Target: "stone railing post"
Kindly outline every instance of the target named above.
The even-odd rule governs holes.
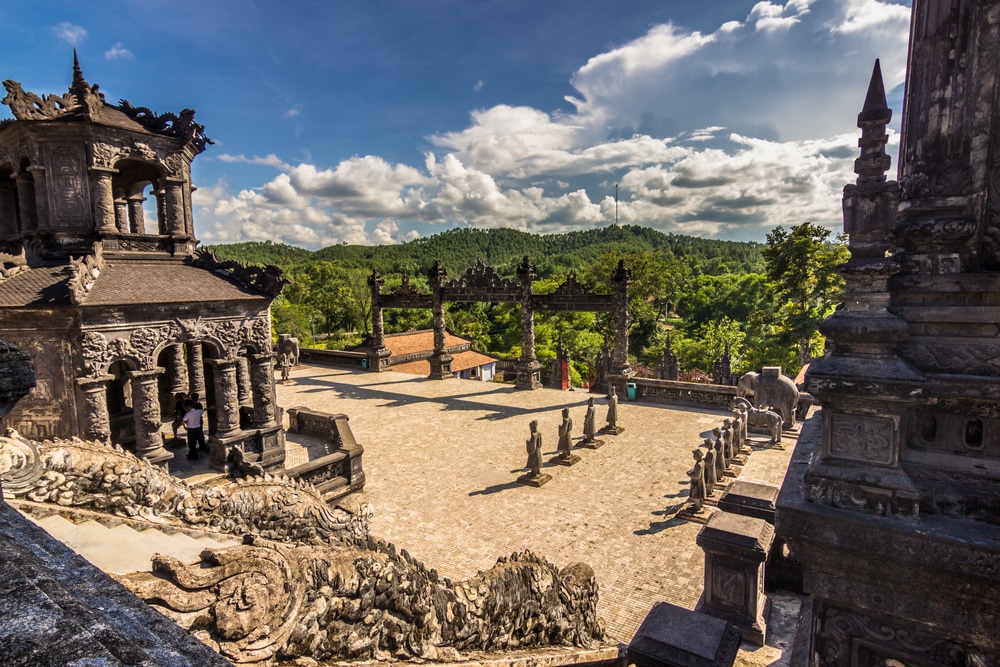
[[[132,396],[136,436],[136,456],[147,459],[154,464],[164,463],[173,458],[173,454],[164,448],[162,435],[160,431],[162,424],[158,390],[158,378],[163,369],[158,367],[151,370],[133,371],[128,372],[132,387]]]
[[[111,375],[103,375],[96,378],[89,377],[76,379],[82,398],[82,403],[80,414],[82,425],[82,434],[85,439],[95,440],[106,444],[109,443],[111,434],[107,401],[107,390],[110,382],[115,378]]]

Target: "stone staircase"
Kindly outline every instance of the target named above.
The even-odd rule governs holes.
[[[27,513],[29,518],[55,538],[83,557],[100,570],[114,574],[150,570],[152,556],[157,553],[169,555],[185,563],[197,562],[203,549],[237,545],[241,543],[240,538],[213,534],[199,534],[192,531],[181,531],[174,528],[134,522],[111,525],[104,519],[100,521],[78,514],[74,516],[75,521],[58,514],[53,514],[39,518]]]
[[[186,667],[192,665],[211,667],[229,665],[228,661],[144,603],[0,499],[0,558],[3,574],[0,580],[0,644],[3,648],[2,664],[6,667],[34,667],[40,665],[81,665]]]

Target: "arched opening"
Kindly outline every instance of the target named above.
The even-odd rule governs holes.
[[[112,377],[107,386],[107,402],[111,442],[124,446],[133,446],[136,440],[135,425],[133,413],[131,383],[128,373],[130,369],[125,362],[120,360],[112,363],[107,371]]]
[[[983,423],[979,418],[968,419],[965,426],[964,439],[965,446],[971,450],[977,451],[983,449]]]
[[[13,164],[0,164],[0,240],[13,240],[20,236],[22,228],[20,219],[21,215],[18,200],[17,184],[14,180],[14,174]]]
[[[927,443],[933,443],[936,438],[937,426],[937,421],[934,415],[926,414],[921,416],[919,426],[919,430],[922,440]]]
[[[156,166],[148,163],[125,159],[115,165],[118,171],[112,182],[116,200],[116,216],[126,216],[116,222],[119,230],[131,234],[164,234],[163,197],[162,190],[156,185],[161,181],[162,171]],[[118,193],[121,193],[123,205],[119,205]],[[150,207],[146,202],[152,199],[153,203]]]

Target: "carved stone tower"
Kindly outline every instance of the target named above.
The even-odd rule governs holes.
[[[272,468],[283,460],[283,432],[275,419],[269,305],[285,283],[278,268],[250,269],[197,252],[192,212],[190,162],[211,143],[189,109],[162,115],[126,102],[110,105],[96,86],[86,82],[74,53],[72,82],[66,94],[39,97],[12,80],[3,81],[13,119],[0,122],[0,326],[6,338],[30,354],[37,370],[38,385],[4,421],[34,439],[76,436],[134,446],[138,454],[158,463],[173,457],[163,446],[162,421],[173,413],[174,394],[181,391],[199,392],[201,402],[215,406],[213,462],[221,468],[230,446],[240,444]]]
[[[857,183],[844,190],[844,219],[852,257],[841,269],[847,285],[843,307],[822,325],[833,351],[810,366],[806,388],[821,400],[822,412],[805,425],[779,498],[777,529],[803,563],[805,591],[812,595],[811,665],[939,665],[996,664],[1000,659],[1000,417],[1000,115],[1000,83],[995,65],[1000,57],[1000,0],[914,0],[898,183],[886,181],[885,126],[890,119],[877,63],[858,124],[862,131]]]

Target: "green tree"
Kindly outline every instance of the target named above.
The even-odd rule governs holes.
[[[780,225],[767,235],[767,244],[762,250],[765,262],[767,276],[778,299],[779,307],[780,332],[787,342],[797,346],[800,366],[808,363],[813,354],[821,351],[822,337],[818,335],[818,326],[833,310],[842,297],[844,282],[834,269],[850,257],[844,237],[839,235],[833,243],[828,240],[831,231],[827,228],[807,222],[786,231]]]

